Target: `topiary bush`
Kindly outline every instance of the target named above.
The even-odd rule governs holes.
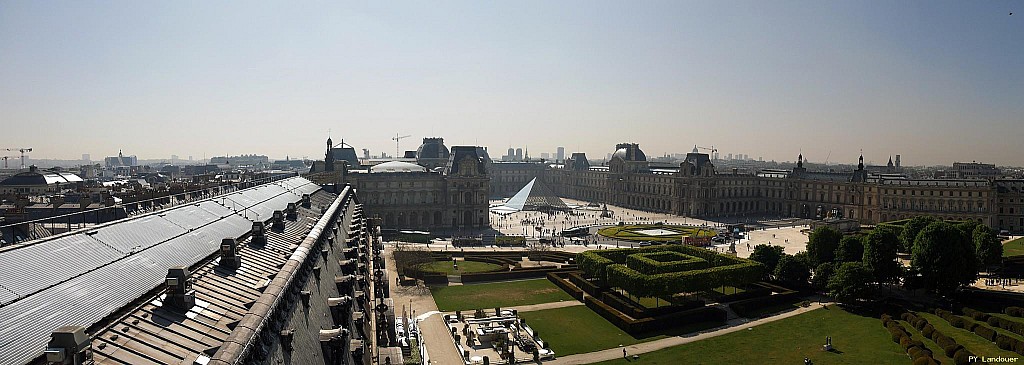
[[[929,324],[926,324],[921,331],[925,338],[931,338],[932,334],[935,330],[933,326]]]
[[[975,320],[982,321],[987,321],[991,317],[988,313],[978,311],[967,307],[964,307],[962,310],[964,314],[970,317]]]
[[[995,342],[997,346],[1001,349],[1006,350],[1010,350],[1012,351],[1014,347],[1014,344],[1011,337],[1001,334],[997,334]]]
[[[985,322],[989,325],[993,327],[1000,327],[999,324],[999,318],[997,317],[991,317]]]
[[[1016,317],[1024,317],[1024,308],[1020,307],[1012,306],[1008,307],[1006,307],[1003,312],[1008,315]]]
[[[936,331],[936,338],[932,339],[942,348],[945,348],[949,346],[955,346],[956,342],[950,338]]]
[[[955,365],[968,365],[974,363],[974,354],[966,349],[962,348],[954,354],[953,358]]]
[[[929,357],[920,357],[922,358],[918,358],[913,361],[913,365],[938,365],[938,362],[937,362],[933,359]]]
[[[953,358],[956,353],[965,348],[961,345],[957,344],[956,345],[948,346],[943,348],[943,351],[948,357]]]
[[[988,327],[979,325],[974,328],[974,333],[990,342],[994,342],[996,337],[996,332],[992,329]]]

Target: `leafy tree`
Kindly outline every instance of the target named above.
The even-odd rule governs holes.
[[[833,297],[842,302],[852,302],[858,299],[864,298],[868,295],[870,288],[868,284],[872,279],[872,275],[863,263],[859,262],[846,262],[841,264],[829,280],[827,287],[829,292]]]
[[[1002,244],[996,235],[995,231],[984,225],[979,224],[974,227],[972,234],[973,242],[975,246],[977,256],[980,261],[981,265],[986,266],[996,265],[1000,263],[1002,258],[1003,250]]]
[[[774,272],[774,275],[777,280],[796,282],[806,282],[810,277],[810,268],[806,262],[792,255],[784,254],[779,260]]]
[[[826,226],[815,229],[810,235],[807,245],[807,251],[814,265],[819,265],[826,262],[833,262],[835,251],[838,246],[842,236],[841,232]]]
[[[835,272],[837,265],[836,263],[828,262],[819,265],[815,268],[812,280],[812,284],[817,288],[823,289],[827,289],[829,281]]]
[[[911,219],[904,224],[902,231],[899,236],[902,245],[901,250],[903,252],[911,252],[915,239],[919,232],[931,223],[935,222],[936,220],[929,216],[919,216]]]
[[[761,263],[765,266],[766,274],[770,274],[775,272],[775,269],[779,261],[784,254],[784,248],[780,246],[772,246],[761,244],[755,246],[748,259]]]
[[[921,230],[914,241],[912,253],[912,265],[920,273],[923,286],[927,289],[943,294],[949,293],[961,286],[976,280],[978,270],[975,246],[967,234],[951,224],[940,221],[935,221]]]
[[[840,241],[838,246],[835,251],[834,255],[837,262],[858,262],[862,261],[864,249],[864,244],[860,236],[844,236]]]
[[[814,266],[811,259],[809,255],[806,251],[801,251],[794,255],[793,254],[794,259],[795,259],[802,262],[806,267],[810,268],[814,268]]]
[[[878,226],[864,238],[864,252],[862,258],[863,263],[872,273],[876,281],[883,283],[892,283],[899,277],[900,269],[897,259],[897,248],[899,245],[899,237],[890,229],[882,226]]]

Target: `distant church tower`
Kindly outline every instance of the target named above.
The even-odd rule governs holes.
[[[325,162],[324,171],[334,171],[334,161],[335,159],[333,151],[333,144],[330,136],[327,140],[327,148],[325,156]]]

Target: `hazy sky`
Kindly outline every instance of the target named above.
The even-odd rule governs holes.
[[[0,147],[34,147],[34,158],[77,158],[89,152],[94,160],[123,151],[144,158],[260,153],[276,158],[308,156],[321,159],[327,134],[374,153],[395,151],[394,134],[413,135],[402,141],[402,150],[416,149],[422,137],[443,136],[447,145],[484,144],[496,158],[510,146],[528,147],[533,157],[561,146],[601,159],[619,142],[636,141],[649,156],[689,151],[695,144],[777,160],[793,160],[800,150],[814,161],[854,162],[860,148],[869,162],[885,163],[890,154],[902,154],[904,164],[948,164],[958,159],[1024,166],[1024,7],[1013,1],[666,1],[358,2],[273,2],[25,1],[0,1]]]

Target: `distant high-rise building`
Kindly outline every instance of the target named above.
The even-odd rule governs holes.
[[[716,152],[714,154],[714,159],[717,160],[719,159],[719,154],[720,153]]]
[[[550,158],[550,154],[545,152],[543,153],[541,153],[541,158],[545,159],[549,159]]]
[[[1002,176],[1002,171],[993,164],[988,164],[973,162],[968,163],[954,162],[952,167],[956,174],[956,178],[964,179],[977,178],[994,178]]]
[[[82,160],[87,162],[91,161],[91,157],[90,154],[82,154]]]
[[[556,148],[556,159],[559,161],[564,161],[565,157],[565,148],[560,146]]]
[[[518,161],[522,161],[523,159],[523,149],[521,148],[516,148],[515,153],[515,160]]]
[[[193,160],[193,156],[189,155],[188,158],[189,161],[192,161]]]
[[[733,157],[732,153],[728,153],[730,154],[727,154],[727,160],[732,160],[733,158]]]
[[[171,161],[173,162],[178,160],[179,158],[179,156],[177,155],[171,155]]]
[[[896,155],[895,156],[895,166],[898,170],[900,168],[901,164],[900,160],[901,156],[898,154]]]

